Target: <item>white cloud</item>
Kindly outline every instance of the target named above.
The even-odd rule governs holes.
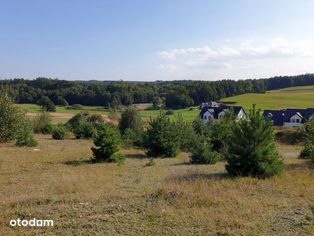
[[[311,69],[314,62],[314,40],[307,40],[291,41],[281,38],[275,38],[267,41],[259,41],[252,39],[244,40],[236,43],[229,40],[225,41],[220,45],[213,47],[208,46],[173,49],[158,52],[158,57],[163,63],[159,69],[174,70],[181,69],[177,74],[178,79],[184,79],[186,75],[198,79],[205,79],[204,77],[220,76],[215,79],[228,78],[233,78],[262,77],[283,74],[290,74],[314,72]],[[203,77],[199,78],[200,74]]]

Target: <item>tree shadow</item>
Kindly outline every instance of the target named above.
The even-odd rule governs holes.
[[[125,158],[134,159],[145,159],[150,158],[144,154],[127,154],[123,156],[127,157]]]
[[[181,175],[173,176],[169,177],[169,180],[177,182],[186,182],[203,179],[203,180],[210,179],[220,180],[223,179],[231,179],[235,177],[233,177],[224,172],[210,173],[190,172],[192,173],[188,173]]]
[[[91,159],[87,160],[89,159],[82,159],[80,160],[71,160],[63,162],[62,163],[66,165],[74,166],[78,166],[86,164],[94,164],[98,163]]]
[[[287,169],[285,170],[293,170],[300,169],[313,168],[313,165],[311,165],[310,160],[306,161],[308,160],[304,160],[304,161],[296,163],[291,163],[287,164],[285,168]]]

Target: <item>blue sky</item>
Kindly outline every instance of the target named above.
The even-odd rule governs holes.
[[[176,80],[183,79],[206,80],[258,78],[279,75],[289,75],[314,72],[314,0],[218,0],[214,1],[202,0],[89,0],[0,0],[0,79],[19,77],[32,79],[41,76],[72,80],[87,80],[91,79],[104,80]]]

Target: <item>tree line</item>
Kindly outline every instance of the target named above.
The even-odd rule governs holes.
[[[56,105],[63,106],[77,104],[95,106],[115,107],[121,105],[129,105],[139,103],[152,103],[157,106],[163,105],[169,108],[183,108],[194,105],[198,105],[203,102],[211,100],[218,100],[226,97],[238,95],[246,93],[263,93],[268,90],[278,89],[296,86],[314,85],[314,74],[306,74],[295,76],[286,76],[274,77],[267,79],[252,79],[233,81],[235,80],[207,81],[167,81],[145,82],[107,81],[72,81],[44,78],[38,78],[34,80],[18,79],[12,79],[0,80],[0,94],[5,93],[12,97],[16,103],[37,103],[44,97],[48,97]]]

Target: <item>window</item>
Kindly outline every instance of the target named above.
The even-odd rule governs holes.
[[[291,118],[291,122],[294,123],[301,123],[301,119],[297,118]]]

